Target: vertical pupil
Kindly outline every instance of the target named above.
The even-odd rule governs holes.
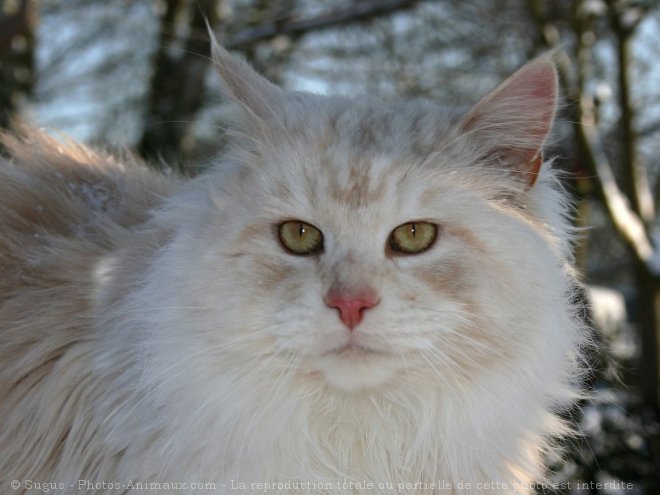
[[[304,224],[302,223],[300,223],[299,226],[299,237],[302,238],[305,232]]]
[[[417,224],[413,223],[411,225],[411,233],[413,238],[417,237],[416,236],[416,225]]]

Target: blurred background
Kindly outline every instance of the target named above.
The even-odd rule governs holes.
[[[589,377],[594,399],[569,414],[583,436],[567,442],[564,458],[553,460],[553,481],[564,484],[559,493],[660,495],[660,240],[656,207],[660,185],[660,2],[653,0],[243,0],[0,0],[0,127],[9,128],[23,120],[108,149],[130,149],[157,167],[192,175],[203,169],[223,144],[223,115],[214,72],[210,68],[205,16],[224,45],[246,56],[258,70],[285,88],[325,93],[380,95],[381,99],[431,98],[447,106],[467,107],[527,60],[550,49],[556,50],[564,102],[555,132],[554,151],[558,166],[567,171],[566,185],[575,195],[580,238],[574,249],[579,267],[588,286],[602,349],[591,357],[596,370]]]

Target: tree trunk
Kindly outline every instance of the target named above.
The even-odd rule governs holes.
[[[22,0],[13,11],[10,7],[0,11],[0,128],[10,127],[12,118],[19,108],[21,103],[31,91],[34,78],[34,37],[33,32],[35,16],[33,3],[29,0]]]
[[[621,138],[621,161],[624,169],[623,180],[623,189],[630,201],[631,207],[648,231],[651,227],[655,216],[655,207],[649,182],[647,169],[639,158],[637,134],[635,127],[635,110],[631,96],[632,88],[630,73],[632,67],[631,40],[640,18],[635,21],[627,21],[626,6],[612,0],[608,0],[610,22],[616,38],[618,74],[617,80],[618,101],[621,112],[619,131]],[[646,402],[660,407],[660,370],[658,356],[660,337],[660,288],[651,263],[636,259],[634,275],[637,294],[637,301],[635,318],[640,336],[641,350],[639,372],[639,388]]]
[[[204,86],[209,64],[209,41],[206,35],[206,18],[211,26],[216,22],[217,0],[197,0],[193,2],[186,0],[166,0],[166,7],[161,24],[158,49],[154,63],[154,67],[146,113],[144,130],[138,145],[138,152],[152,163],[165,164],[177,169],[180,158],[186,155],[190,147],[186,145],[186,138],[196,115],[204,100]],[[183,40],[177,38],[175,34],[178,30],[178,17],[185,13],[190,8],[190,24],[186,36]],[[172,47],[179,42],[183,47]]]
[[[635,271],[638,293],[638,306],[636,312],[636,319],[640,334],[640,340],[641,350],[638,380],[640,390],[647,403],[660,407],[660,364],[658,358],[660,354],[660,342],[658,338],[660,327],[660,291],[656,280],[644,264],[636,263]]]

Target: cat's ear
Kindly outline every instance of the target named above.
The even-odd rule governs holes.
[[[549,56],[543,56],[525,65],[484,97],[466,114],[461,123],[461,131],[470,136],[470,140],[477,143],[487,163],[509,169],[522,179],[526,186],[531,187],[536,180],[543,161],[542,149],[553,123],[557,107],[558,89],[557,73],[554,64]]]
[[[283,99],[284,91],[259,74],[244,60],[232,55],[218,43],[209,28],[211,40],[211,51],[213,63],[220,77],[223,94],[230,100],[238,104],[253,117],[262,120],[268,120],[268,118],[277,114],[277,105]]]

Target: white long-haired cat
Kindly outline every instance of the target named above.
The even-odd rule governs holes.
[[[35,131],[3,138],[10,157],[0,163],[0,478],[3,494],[42,491],[109,493],[239,493],[527,493],[543,475],[542,456],[565,429],[555,413],[574,399],[582,329],[571,303],[574,288],[565,198],[540,152],[555,115],[557,83],[554,65],[545,57],[527,64],[463,115],[450,114],[429,102],[384,104],[365,97],[352,99],[283,92],[217,45],[212,49],[225,94],[234,104],[228,149],[208,172],[189,182],[165,177],[125,158],[122,162],[74,144],[63,144]]]

